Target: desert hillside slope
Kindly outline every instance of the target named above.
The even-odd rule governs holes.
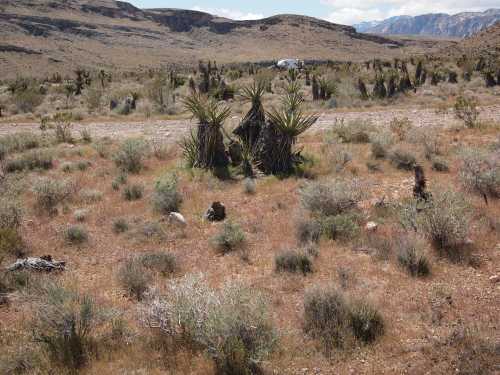
[[[282,15],[254,21],[235,21],[200,12],[174,9],[159,9],[141,10],[127,3],[113,0],[71,0],[64,3],[46,0],[4,0],[0,6],[0,25],[2,37],[0,43],[0,69],[7,77],[19,73],[44,74],[54,71],[69,71],[78,66],[132,69],[170,63],[195,63],[200,59],[215,59],[220,62],[265,61],[291,56],[306,59],[359,60],[367,58],[380,57],[390,58],[401,56],[407,48],[415,49],[414,45],[406,47],[404,43],[372,35],[357,33],[354,28],[304,16]]]

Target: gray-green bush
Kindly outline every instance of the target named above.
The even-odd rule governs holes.
[[[120,146],[114,158],[114,161],[118,168],[131,173],[139,173],[143,169],[144,165],[144,160],[149,150],[147,142],[140,138],[132,138],[124,141]]]
[[[168,173],[163,176],[156,182],[155,187],[152,198],[152,203],[155,210],[156,211],[163,214],[167,214],[171,212],[178,212],[183,199],[181,194],[178,190],[178,177],[174,174]]]

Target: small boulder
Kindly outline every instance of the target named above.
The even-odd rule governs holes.
[[[171,224],[181,227],[185,227],[187,224],[187,223],[183,215],[177,212],[171,212],[168,216],[168,222]]]
[[[378,226],[379,225],[375,222],[371,221],[365,225],[365,229],[370,232],[373,232],[377,230]]]
[[[221,202],[213,202],[211,206],[207,211],[205,215],[205,218],[210,221],[221,221],[225,220],[226,216],[225,207]]]
[[[490,277],[489,276],[489,281],[492,283],[496,283],[500,282],[500,275],[494,275]]]

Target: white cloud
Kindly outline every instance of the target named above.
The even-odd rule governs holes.
[[[453,14],[466,11],[483,11],[489,8],[499,7],[499,0],[420,0],[412,2],[405,0],[321,0],[322,3],[327,5],[331,8],[331,12],[325,17],[328,21],[345,24],[353,24],[363,21],[380,20],[394,16],[401,15],[408,15],[412,16],[429,13],[446,13]]]
[[[191,9],[194,10],[199,11],[227,18],[234,20],[252,20],[265,18],[263,14],[249,13],[241,12],[241,11],[223,8],[208,8],[196,6]]]

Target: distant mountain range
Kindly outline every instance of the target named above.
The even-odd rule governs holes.
[[[392,17],[382,21],[363,22],[354,26],[358,32],[365,33],[396,35],[419,35],[434,36],[457,37],[467,37],[491,26],[500,21],[500,9],[490,9],[483,12],[467,12],[450,15],[441,13],[435,14],[428,14],[416,16],[400,16]]]

